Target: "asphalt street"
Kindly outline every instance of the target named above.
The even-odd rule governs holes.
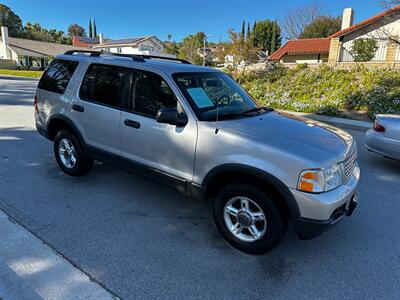
[[[282,243],[270,253],[262,256],[253,256],[242,253],[227,245],[214,227],[211,216],[211,205],[188,198],[170,189],[108,165],[97,163],[87,176],[79,178],[68,177],[60,171],[53,156],[52,143],[39,135],[34,128],[32,103],[36,80],[0,78],[0,208],[93,279],[121,298],[174,298],[187,299],[210,298],[265,299],[400,299],[400,163],[368,152],[363,148],[364,132],[350,131],[357,138],[361,171],[360,203],[353,216],[345,219],[322,236],[310,241],[298,240],[291,227]]]

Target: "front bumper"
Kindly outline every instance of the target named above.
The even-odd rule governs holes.
[[[358,202],[358,193],[357,189],[360,176],[360,170],[357,164],[353,172],[353,174],[345,184],[331,191],[318,194],[307,193],[292,189],[291,191],[299,207],[300,217],[293,222],[294,228],[300,239],[309,239],[318,236],[327,229],[341,220],[345,215],[350,216],[356,207]]]
[[[294,228],[299,238],[304,240],[311,239],[320,235],[327,230],[337,223],[345,216],[351,216],[358,204],[358,200],[359,194],[357,190],[353,195],[348,205],[343,205],[337,208],[334,212],[329,220],[324,221],[301,218],[295,221],[294,222]]]

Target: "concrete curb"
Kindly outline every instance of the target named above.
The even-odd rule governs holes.
[[[1,238],[0,249],[0,298],[11,299],[95,299],[113,300],[118,298],[98,283],[92,280],[89,276],[78,269],[52,248],[23,227],[10,218],[0,209],[0,234]]]
[[[356,130],[361,131],[365,131],[371,128],[372,128],[372,122],[361,121],[341,118],[315,114],[313,113],[294,112],[290,111],[280,110],[280,111],[297,116],[311,119],[327,123],[331,125],[345,129]]]

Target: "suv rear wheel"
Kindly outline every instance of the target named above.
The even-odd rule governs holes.
[[[242,251],[253,254],[260,254],[268,252],[275,247],[284,236],[286,228],[279,211],[272,201],[264,192],[257,188],[246,184],[231,184],[222,189],[217,198],[214,204],[214,219],[217,227],[228,242],[233,246]]]
[[[73,134],[68,131],[63,130],[58,132],[55,138],[54,143],[54,153],[58,164],[62,171],[69,175],[74,176],[80,176],[86,174],[91,168],[93,164],[93,160],[85,155],[81,146],[77,139]]]

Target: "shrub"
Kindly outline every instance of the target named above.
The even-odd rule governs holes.
[[[376,40],[371,38],[361,38],[355,40],[352,47],[351,54],[354,58],[355,62],[364,62],[371,61],[375,54],[378,48],[378,44]]]
[[[256,76],[249,74],[240,78],[240,82],[245,88],[260,104],[269,106],[279,109],[335,115],[344,110],[367,110],[371,118],[378,113],[400,113],[400,70],[378,69],[369,69],[361,67],[350,70],[333,69],[324,65],[313,69],[302,66],[292,69],[278,67],[262,74]]]

